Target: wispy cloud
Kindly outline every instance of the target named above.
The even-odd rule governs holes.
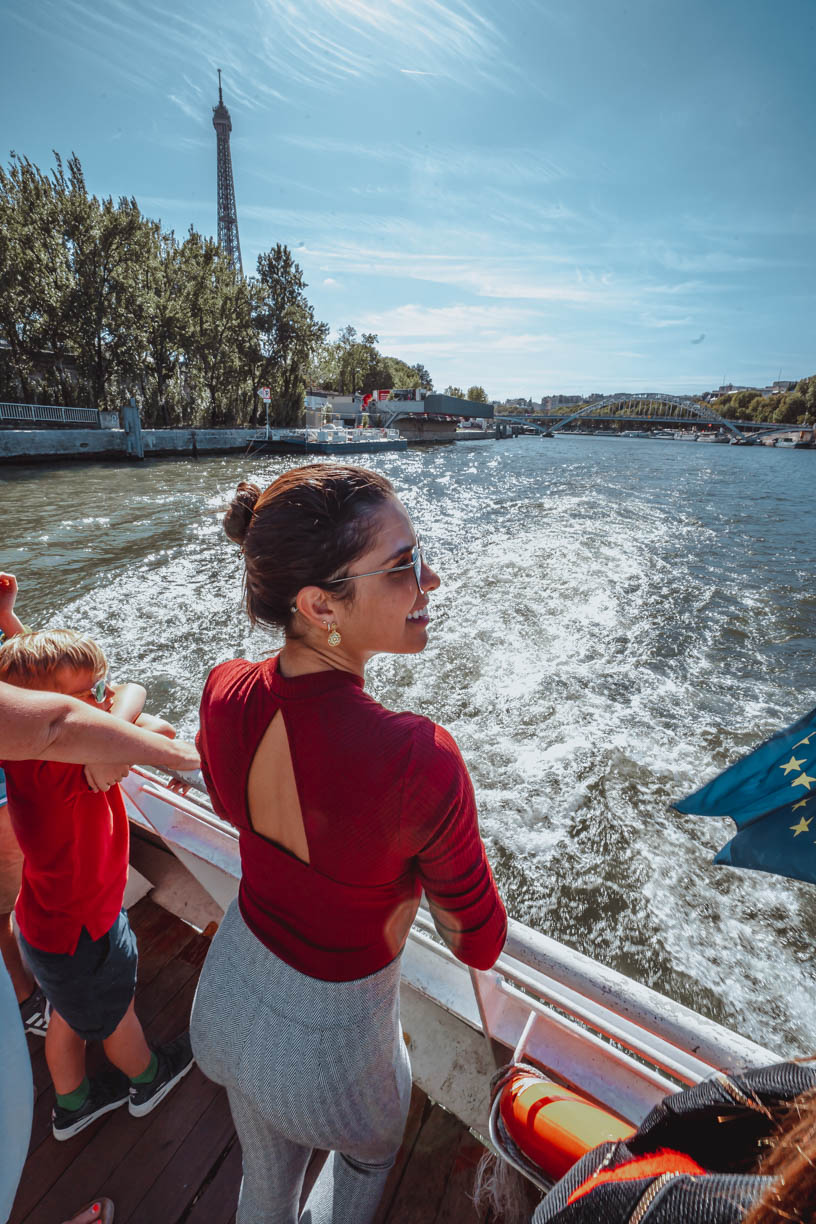
[[[389,0],[388,4],[369,0],[255,0],[263,24],[262,45],[271,69],[283,79],[327,89],[337,88],[343,81],[364,76],[372,80],[398,70],[407,74],[444,75],[447,80],[476,86],[477,80],[494,74],[506,43],[500,28],[465,0]],[[402,69],[405,60],[423,63],[423,69]]]
[[[185,98],[172,93],[167,96],[184,114],[194,122],[201,125],[205,122],[204,116],[201,105],[195,105],[186,98]]]
[[[348,158],[352,157],[381,166],[386,163],[399,165],[412,171],[422,184],[424,195],[438,180],[451,180],[460,185],[464,182],[479,183],[480,192],[495,184],[506,203],[515,200],[511,188],[517,189],[521,186],[539,186],[571,177],[570,168],[543,155],[541,148],[530,145],[497,145],[463,147],[459,145],[431,147],[355,140],[344,137],[294,135],[284,137],[284,142],[317,154]]]
[[[646,327],[650,328],[661,329],[673,327],[687,326],[692,322],[692,318],[688,315],[680,317],[657,317],[652,314],[645,313],[641,315],[641,324]]]
[[[396,278],[424,281],[466,290],[479,297],[567,303],[587,303],[600,299],[607,299],[617,290],[593,274],[584,274],[580,280],[571,270],[554,274],[549,256],[539,257],[527,252],[501,258],[472,254],[452,256],[425,251],[416,252],[350,244],[338,245],[329,248],[317,249],[306,246],[302,255],[312,258],[328,273],[337,270],[360,276]]]
[[[652,259],[669,270],[685,273],[724,273],[752,271],[769,264],[769,260],[765,257],[736,254],[726,249],[702,250],[683,250],[662,242],[649,243],[649,254]]]
[[[529,325],[536,315],[529,310],[502,303],[494,305],[457,305],[441,307],[432,307],[411,303],[384,311],[366,313],[361,318],[361,326],[388,338],[389,342],[400,342],[415,337],[434,335],[445,341],[466,336],[497,337]]]

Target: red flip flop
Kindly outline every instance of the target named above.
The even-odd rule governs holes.
[[[82,1206],[65,1224],[76,1224],[87,1212],[95,1212],[93,1224],[113,1224],[114,1216],[114,1204],[108,1197],[99,1197]]]

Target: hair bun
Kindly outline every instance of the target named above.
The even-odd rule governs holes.
[[[223,524],[226,535],[235,543],[243,546],[247,532],[254,514],[254,509],[261,492],[260,488],[256,484],[243,481],[238,486],[236,492],[224,517]]]

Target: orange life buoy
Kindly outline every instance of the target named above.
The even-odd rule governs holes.
[[[517,1146],[551,1179],[560,1178],[590,1149],[605,1141],[627,1139],[636,1132],[630,1125],[562,1085],[521,1072],[512,1077],[502,1091],[500,1101],[501,1117],[507,1132]]]

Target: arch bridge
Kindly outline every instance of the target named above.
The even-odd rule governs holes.
[[[623,392],[612,395],[607,395],[591,404],[583,404],[551,426],[551,432],[555,433],[579,420],[611,421],[649,421],[664,425],[715,425],[738,438],[743,436],[734,421],[728,421],[706,404],[687,395],[667,395],[660,392]]]
[[[646,392],[633,393],[618,393],[582,406],[550,427],[552,433],[563,430],[566,426],[579,419],[589,419],[609,421],[648,421],[675,425],[700,423],[717,426],[737,437],[743,437],[736,424],[723,418],[707,404],[688,397]]]

